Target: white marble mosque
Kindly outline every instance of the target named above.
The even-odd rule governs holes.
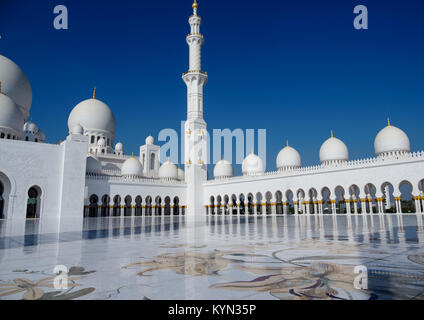
[[[29,118],[33,92],[29,80],[15,62],[0,54],[0,299],[51,300],[74,299],[342,299],[423,299],[424,267],[423,191],[424,179],[424,151],[410,151],[410,142],[406,133],[389,122],[377,134],[374,141],[375,156],[366,159],[350,160],[347,146],[332,134],[322,145],[319,153],[320,165],[303,167],[299,152],[288,143],[276,157],[276,171],[265,173],[263,159],[251,152],[242,162],[242,176],[233,176],[233,165],[224,159],[215,164],[212,179],[207,180],[206,129],[203,90],[209,77],[201,66],[201,49],[204,39],[200,31],[202,19],[198,14],[198,3],[193,1],[193,14],[189,17],[190,31],[186,38],[189,49],[189,70],[181,76],[187,87],[187,119],[185,123],[184,164],[178,166],[169,160],[160,164],[160,149],[152,136],[147,137],[137,156],[125,154],[124,143],[115,141],[116,123],[112,109],[98,98],[94,89],[93,96],[75,106],[68,117],[68,134],[65,140],[54,144],[46,142],[46,134]],[[70,286],[65,290],[53,289],[56,265],[67,265]],[[368,267],[368,288],[361,290],[353,286],[357,264]]]

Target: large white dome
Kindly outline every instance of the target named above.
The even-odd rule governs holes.
[[[168,159],[167,161],[163,163],[159,169],[158,175],[160,179],[173,180],[177,180],[178,178],[178,171],[176,166]]]
[[[101,172],[101,166],[100,162],[97,157],[91,154],[90,153],[87,157],[86,162],[86,172],[88,173],[92,173],[97,174]]]
[[[408,137],[404,131],[394,126],[389,124],[378,133],[375,139],[374,144],[375,154],[378,156],[387,155],[393,152],[410,152],[410,142]]]
[[[215,166],[214,169],[214,175],[215,179],[232,177],[233,175],[233,168],[230,162],[226,160],[222,159],[223,160],[218,161]]]
[[[277,169],[281,170],[286,169],[290,169],[297,168],[301,167],[301,158],[299,152],[295,149],[291,147],[287,144],[287,146],[282,149],[279,153],[277,157],[276,162]]]
[[[143,175],[143,167],[139,160],[135,157],[131,157],[124,162],[121,168],[121,176],[138,177],[142,177]]]
[[[2,89],[0,90],[8,96],[26,113],[25,116],[28,116],[31,107],[32,101],[32,89],[28,79],[19,66],[9,59],[4,56],[0,54],[0,78]]]
[[[110,134],[114,137],[115,133],[116,126],[116,122],[115,117],[110,108],[106,104],[99,100],[95,99],[88,99],[78,104],[72,111],[68,119],[68,127],[70,131],[75,125],[79,124],[87,131],[91,130],[96,131],[106,132]]]
[[[22,134],[22,130],[24,125],[24,117],[19,107],[14,103],[12,99],[4,94],[0,93],[0,127],[4,127],[4,128],[13,130],[17,135],[19,132],[19,138]]]
[[[347,148],[343,141],[337,138],[332,136],[323,143],[320,149],[319,156],[322,164],[331,164],[343,162],[348,161],[349,157]]]
[[[253,153],[250,154],[243,160],[242,165],[242,173],[245,175],[260,175],[264,173],[264,167],[262,159],[258,156]]]

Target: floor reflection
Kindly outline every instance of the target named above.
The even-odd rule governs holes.
[[[204,222],[193,223],[184,216],[166,216],[91,218],[85,219],[82,230],[73,232],[51,233],[40,233],[40,221],[26,220],[24,236],[0,236],[0,299],[202,299],[422,299],[424,295],[424,235],[422,215],[395,215],[362,215],[234,216],[207,216]],[[53,268],[58,265],[68,266],[70,277],[75,277],[75,285],[65,290],[52,290]],[[368,289],[354,287],[355,266],[367,267]],[[5,230],[0,221],[0,231]]]

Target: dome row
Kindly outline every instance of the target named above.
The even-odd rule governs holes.
[[[185,173],[181,168],[177,168],[177,166],[168,159],[167,161],[163,163],[159,169],[158,175],[159,179],[168,181],[175,180],[181,180],[181,181],[185,179]],[[139,178],[143,177],[143,166],[137,157],[132,156],[125,161],[122,165],[121,170],[121,176],[129,178]],[[92,174],[101,174],[101,164],[99,159],[95,155],[89,154],[86,161],[86,172]]]
[[[388,121],[388,125],[379,132],[376,137],[374,143],[375,154],[379,157],[395,155],[410,152],[410,142],[408,137],[404,131],[392,125]],[[331,133],[331,137],[324,142],[320,148],[319,155],[321,164],[325,166],[341,164],[349,160],[349,153],[347,148],[343,141],[335,137]],[[282,149],[279,153],[276,160],[276,166],[279,171],[283,171],[296,169],[302,167],[301,157],[298,151],[287,144],[287,146]],[[260,175],[264,173],[264,167],[262,159],[252,152],[242,161],[242,173],[249,176]],[[230,163],[225,160],[221,160],[215,165],[214,172],[215,179],[227,178],[233,176],[233,169]]]

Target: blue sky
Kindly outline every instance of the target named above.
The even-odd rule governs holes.
[[[424,150],[422,127],[424,112],[424,42],[424,4],[423,0],[387,1],[316,1],[312,0],[294,1],[269,0],[265,2],[233,0],[199,0],[199,13],[203,18],[202,33],[206,36],[203,51],[203,69],[209,73],[209,81],[205,89],[205,117],[209,128],[267,128],[267,170],[275,170],[275,158],[287,139],[301,154],[304,166],[318,164],[320,144],[330,136],[330,129],[349,146],[350,158],[373,157],[373,140],[378,131],[386,125],[386,118],[390,117],[392,124],[401,128],[410,136],[412,150]],[[189,31],[187,20],[191,12],[191,0],[131,1],[47,1],[1,0],[0,5],[0,52],[20,65],[31,81],[33,92],[32,118],[46,134],[50,143],[64,138],[67,133],[67,116],[77,103],[91,96],[93,86],[97,85],[97,96],[111,107],[117,119],[116,141],[123,141],[127,153],[136,152],[149,133],[156,137],[162,128],[180,128],[180,121],[186,118],[186,89],[180,75],[188,69],[188,50],[184,37]],[[59,4],[65,4],[69,11],[69,30],[59,31],[53,28],[53,7]],[[353,29],[353,8],[359,4],[367,5],[369,13],[369,30]]]

